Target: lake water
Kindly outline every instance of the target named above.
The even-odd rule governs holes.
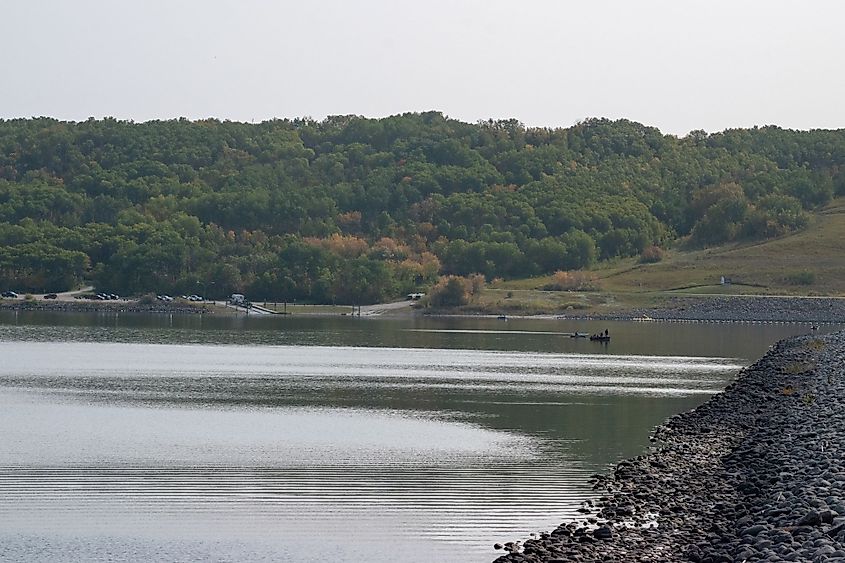
[[[670,415],[692,408],[723,388],[742,366],[759,357],[774,340],[809,330],[802,325],[597,323],[554,320],[298,318],[229,318],[95,314],[1,313],[0,318],[0,560],[85,561],[490,561],[497,555],[491,545],[553,528],[591,496],[587,477],[647,448],[649,430]],[[565,333],[608,328],[614,340],[607,344],[569,338]]]

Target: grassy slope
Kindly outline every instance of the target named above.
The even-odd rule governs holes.
[[[814,216],[808,228],[802,232],[765,242],[734,244],[711,249],[690,251],[671,251],[664,261],[656,264],[638,264],[635,258],[604,265],[595,270],[602,292],[590,294],[537,291],[548,281],[548,277],[502,282],[485,291],[477,304],[477,309],[502,312],[551,313],[565,309],[602,310],[654,304],[671,295],[723,294],[814,295],[845,296],[845,198],[838,198]],[[809,285],[790,283],[789,276],[804,271],[813,272],[816,281]],[[734,285],[722,286],[719,282],[721,275],[732,278]]]

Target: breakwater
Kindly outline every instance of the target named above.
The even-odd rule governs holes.
[[[704,297],[673,297],[663,306],[633,311],[632,317],[647,316],[655,319],[666,320],[737,321],[845,323],[845,299],[839,298],[815,297],[730,296],[706,296]]]
[[[499,547],[511,551],[495,562],[632,561],[689,561],[707,563],[734,561],[816,561],[845,559],[845,332],[820,337],[799,337],[776,343],[762,359],[741,371],[736,381],[700,407],[670,419],[653,431],[651,452],[619,463],[610,475],[595,475],[596,498],[583,504],[581,520],[566,523],[520,546],[511,542]]]

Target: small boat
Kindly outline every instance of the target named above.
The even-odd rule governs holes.
[[[594,334],[589,337],[590,340],[593,341],[605,342],[609,342],[611,337],[600,334]]]
[[[502,320],[507,321],[508,319],[506,315],[500,315],[496,318],[499,320]]]
[[[582,333],[576,332],[572,334],[571,333],[570,338],[586,338],[588,335],[586,333]]]

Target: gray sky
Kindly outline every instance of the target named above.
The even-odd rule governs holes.
[[[0,10],[0,118],[48,116],[73,120],[106,116],[138,120],[181,117],[259,121],[267,118],[353,114],[377,117],[403,112],[437,110],[464,121],[514,117],[531,126],[568,126],[585,117],[630,118],[671,133],[773,124],[799,129],[845,127],[845,2],[806,0],[582,0],[328,0],[324,1],[250,0],[3,0]]]

